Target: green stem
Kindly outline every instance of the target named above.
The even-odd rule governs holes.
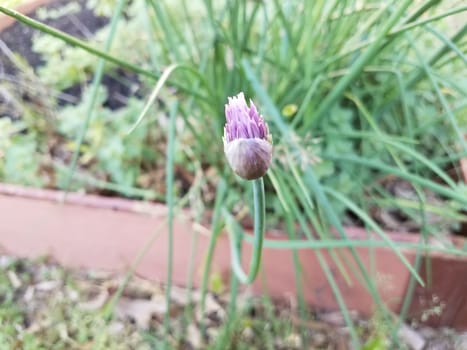
[[[253,181],[254,218],[254,237],[252,258],[248,275],[243,270],[241,264],[241,252],[240,254],[241,241],[243,238],[243,234],[235,234],[233,241],[231,242],[232,266],[234,272],[236,276],[241,283],[248,284],[254,281],[258,273],[261,259],[262,250],[265,226],[265,206],[264,183],[262,177]]]
[[[363,70],[365,66],[381,52],[381,49],[385,42],[387,33],[390,31],[403,15],[405,10],[409,7],[412,1],[408,0],[405,0],[397,11],[392,14],[385,23],[382,29],[378,34],[375,40],[368,48],[366,52],[362,54],[349,70],[349,72],[338,81],[328,95],[321,102],[316,112],[314,118],[307,121],[305,126],[308,128],[311,126],[319,125],[320,122],[333,106],[337,100],[341,97],[346,88],[350,85]]]
[[[166,312],[164,318],[164,338],[163,349],[167,349],[169,345],[168,340],[170,328],[171,289],[172,287],[173,261],[173,240],[174,206],[174,193],[173,189],[174,183],[174,164],[175,144],[175,140],[176,126],[175,128],[176,117],[178,110],[178,102],[175,102],[170,112],[169,122],[167,151],[166,160],[167,160],[166,167],[166,203],[168,207],[168,261],[167,270],[166,289],[165,293],[166,299]]]
[[[225,198],[227,187],[225,181],[221,178],[217,187],[214,208],[212,223],[212,227],[211,236],[209,244],[207,253],[205,266],[203,275],[201,287],[201,314],[205,316],[206,295],[207,295],[210,272],[211,267],[217,240],[221,231],[222,227],[220,224],[220,216],[222,204]],[[206,329],[204,320],[202,317],[200,324],[201,333],[204,334]]]

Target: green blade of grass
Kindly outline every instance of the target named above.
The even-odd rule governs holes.
[[[467,32],[467,23],[455,34],[453,36],[449,41],[446,41],[444,46],[442,47],[428,60],[427,65],[431,67],[433,66],[451,50],[451,42],[453,46],[454,45],[463,38]],[[407,84],[407,88],[411,88],[418,84],[418,83],[423,77],[425,75],[423,69],[419,69],[409,77]]]
[[[277,180],[283,193],[286,198],[287,206],[294,209],[294,213],[307,239],[311,240],[315,239],[307,224],[306,216],[311,223],[313,229],[317,232],[320,239],[326,239],[330,237],[332,233],[326,231],[319,222],[313,210],[314,206],[310,199],[306,188],[301,186],[297,183],[291,182],[287,185],[283,179],[287,178],[285,171],[276,170],[280,173]],[[345,261],[346,266],[342,262],[339,256],[331,248],[328,252],[336,265],[337,269],[341,274],[348,285],[353,284],[345,267],[348,266],[348,261]],[[289,166],[292,172],[298,176],[297,170],[295,166],[292,162],[289,162]],[[297,208],[295,202],[299,202],[303,208],[304,214]],[[296,197],[292,197],[294,192]]]
[[[211,234],[205,262],[204,267],[203,277],[201,287],[201,312],[203,316],[205,312],[206,295],[208,291],[208,285],[213,256],[217,240],[221,232],[222,227],[221,222],[221,214],[223,203],[225,199],[227,188],[226,183],[222,178],[217,185],[213,216],[211,224]],[[205,331],[205,325],[202,319],[201,326],[201,332],[204,333]]]
[[[272,249],[288,250],[293,249],[302,250],[311,249],[315,250],[326,249],[345,249],[362,247],[363,248],[376,248],[376,247],[388,249],[387,243],[381,240],[369,240],[344,238],[346,239],[341,239],[307,240],[281,240],[265,239],[263,244],[265,248]],[[400,250],[418,250],[429,253],[430,252],[436,252],[454,255],[460,257],[467,258],[467,245],[463,250],[451,244],[444,247],[437,244],[402,242],[394,242],[395,247]],[[245,242],[253,245],[253,236],[245,234],[244,237]]]
[[[387,145],[398,149],[411,156],[417,160],[421,163],[425,165],[448,184],[451,187],[455,189],[456,185],[452,179],[442,170],[438,166],[422,155],[416,151],[408,147],[403,144],[393,140],[388,139],[385,134],[381,131],[374,118],[370,114],[364,105],[362,101],[358,98],[349,94],[346,94],[347,97],[354,102],[362,114],[373,129],[379,141],[383,141],[384,145]],[[401,170],[406,171],[405,167],[399,157],[395,154],[391,148],[387,148],[389,152]]]
[[[272,101],[254,74],[248,60],[243,60],[242,65],[248,78],[258,95],[260,99],[273,119],[274,122],[284,138],[289,142],[294,149],[301,149],[294,141],[290,134],[290,130],[284,122],[280,114]],[[348,238],[337,214],[329,202],[324,192],[322,187],[311,168],[307,166],[304,172],[305,176],[304,180],[310,190],[314,195],[327,217],[330,223],[344,240]],[[361,276],[365,281],[366,285],[377,305],[381,307],[382,312],[386,313],[384,306],[371,278],[367,272],[361,260],[354,249],[351,247],[351,253],[359,269]]]
[[[68,192],[77,166],[82,145],[89,126],[89,124],[93,116],[98,93],[104,73],[104,69],[105,63],[104,59],[100,59],[97,64],[94,77],[91,88],[91,98],[87,107],[86,116],[81,128],[76,138],[76,148],[73,155],[67,178],[63,186],[65,192],[64,195],[64,201]],[[126,0],[119,0],[117,4],[116,9],[112,17],[110,24],[110,30],[104,46],[104,51],[108,53],[114,39],[118,23],[121,17]]]
[[[164,348],[167,348],[168,344],[168,339],[170,324],[171,296],[173,261],[173,232],[174,210],[174,167],[175,145],[175,135],[176,129],[175,125],[178,108],[178,102],[175,102],[170,110],[168,134],[167,133],[166,169],[166,202],[168,209],[168,256],[167,267],[166,290],[166,313],[164,317]]]
[[[389,174],[393,174],[407,180],[428,188],[446,197],[454,199],[467,206],[467,198],[463,194],[438,184],[432,181],[411,173],[403,171],[398,168],[390,166],[381,162],[368,159],[357,156],[337,155],[325,153],[320,156],[324,159],[337,161],[350,162],[375,169],[380,170]]]
[[[371,217],[362,210],[354,203],[343,195],[331,189],[332,188],[325,187],[325,192],[337,199],[345,205],[361,219],[365,224],[382,238],[387,244],[387,245],[395,254],[401,261],[403,264],[411,273],[419,283],[422,287],[425,285],[423,281],[416,270],[412,266],[405,256],[401,253],[394,243],[381,229]]]
[[[160,78],[157,82],[148,99],[143,109],[137,118],[136,121],[131,128],[127,131],[127,135],[130,135],[138,126],[142,121],[149,110],[149,109],[153,104],[157,97],[160,91],[172,73],[172,72],[180,66],[176,64],[172,64],[165,69],[162,74]]]
[[[421,53],[414,42],[407,33],[407,37],[418,59],[421,63],[424,71],[436,94],[447,115],[452,127],[456,134],[458,139],[459,144],[461,145],[464,151],[467,151],[467,144],[464,133],[459,126],[457,120],[452,111],[445,97],[441,91],[437,82],[432,73],[431,69]]]
[[[387,21],[376,37],[375,41],[368,48],[366,52],[359,57],[357,61],[353,64],[348,73],[339,80],[331,91],[320,104],[314,116],[306,121],[305,124],[307,128],[319,124],[322,118],[327,114],[338,98],[340,98],[344,91],[361,72],[364,68],[378,53],[383,43],[387,40],[386,35],[390,30],[401,18],[405,10],[409,7],[412,2],[411,0],[404,0],[396,12],[395,11]]]

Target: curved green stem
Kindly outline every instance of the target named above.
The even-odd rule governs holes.
[[[231,250],[232,268],[236,276],[241,283],[248,284],[254,281],[258,273],[261,260],[263,242],[265,226],[265,206],[264,183],[262,177],[253,181],[254,218],[254,237],[252,257],[248,274],[245,273],[241,265],[241,255],[240,251],[243,238],[243,233],[236,233],[233,235],[233,239],[231,243]]]

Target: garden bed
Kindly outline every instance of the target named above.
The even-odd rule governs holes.
[[[133,147],[139,152],[149,157],[148,161],[134,161],[135,154],[126,150],[132,147],[134,138],[126,138],[122,133],[130,129],[143,106],[142,96],[148,95],[148,90],[135,74],[122,69],[107,70],[103,77],[99,111],[101,120],[89,126],[97,135],[85,138],[71,184],[69,180],[71,173],[67,167],[72,161],[77,139],[71,140],[80,133],[80,124],[72,120],[75,115],[86,118],[84,98],[83,94],[91,80],[95,61],[87,61],[76,69],[82,73],[71,73],[71,78],[63,77],[50,81],[48,77],[67,73],[66,69],[58,70],[54,75],[53,67],[44,60],[44,56],[50,59],[56,55],[63,55],[62,59],[79,59],[74,50],[60,46],[51,54],[46,45],[56,46],[55,41],[39,40],[37,31],[20,23],[7,23],[0,34],[8,53],[2,61],[3,73],[8,93],[2,98],[1,117],[16,121],[24,119],[26,125],[20,125],[21,132],[26,133],[37,127],[35,139],[22,141],[12,145],[13,159],[24,158],[32,152],[37,152],[33,157],[11,165],[12,169],[6,171],[6,181],[60,190],[70,185],[72,189],[105,196],[122,196],[153,201],[163,200],[165,196],[165,129],[162,133],[145,131],[140,135],[134,135],[145,140]],[[71,3],[60,0],[55,0],[33,12],[34,4],[41,5],[42,1],[24,5],[24,10],[30,12],[31,17],[38,19],[55,28],[82,39],[90,38],[109,24],[109,18],[88,8],[85,0]],[[369,214],[386,231],[411,232],[420,233],[421,222],[413,220],[413,214],[391,206],[382,207],[377,204],[368,208]],[[411,183],[391,175],[380,180],[380,187],[397,201],[413,200],[417,194]],[[212,205],[219,171],[214,165],[200,164],[205,178],[201,194],[206,205]],[[175,183],[177,193],[182,197],[198,180],[188,165],[177,164],[175,168]],[[426,224],[436,226],[445,234],[452,233],[466,236],[465,225],[454,227],[451,217],[447,219],[435,213],[427,215]],[[426,204],[433,207],[442,205],[443,198],[427,189],[424,193]],[[457,182],[467,175],[462,159],[458,167],[445,169]],[[346,211],[346,222],[351,225],[363,226],[362,221]],[[120,124],[119,118],[122,124],[105,131],[102,125]],[[251,221],[245,216],[244,226],[251,227]],[[19,62],[12,57],[13,52],[21,57]],[[11,133],[17,133],[17,128],[11,127]],[[72,70],[73,64],[63,63]],[[167,119],[167,115],[161,114],[160,119]],[[41,119],[40,123],[29,119]],[[58,85],[62,90],[55,90]],[[47,70],[41,73],[45,66]]]
[[[4,169],[5,181],[49,188],[60,188],[65,186],[67,174],[66,164],[71,162],[74,152],[72,139],[80,133],[80,124],[72,120],[78,115],[85,120],[86,92],[89,100],[89,86],[97,60],[86,54],[82,57],[74,50],[61,45],[31,28],[15,22],[2,30],[0,37],[4,44],[1,63],[4,88],[0,97],[3,128],[13,141],[9,148],[13,159],[23,158],[31,151],[29,159],[15,162]],[[162,163],[154,163],[156,167],[146,164],[126,164],[130,153],[119,148],[128,144],[119,141],[124,127],[118,125],[106,131],[101,130],[94,142],[100,143],[103,148],[109,149],[108,154],[100,156],[94,153],[88,155],[89,159],[85,161],[80,157],[72,188],[85,190],[92,193],[114,196],[125,194],[131,197],[161,199],[165,190],[162,184],[164,168]],[[136,75],[125,70],[111,68],[104,74],[99,92],[99,113],[105,113],[105,124],[111,124],[116,120],[126,125],[127,131],[144,104],[141,98],[141,83]],[[87,2],[50,1],[29,15],[80,39],[89,39],[108,27],[109,19],[94,12],[87,7]],[[133,181],[153,189],[147,191],[134,189]],[[91,128],[102,128],[102,122],[91,123]],[[146,135],[143,142],[153,143],[152,136]],[[103,169],[96,163],[97,157],[106,164]],[[134,180],[133,173],[142,171],[138,180]],[[131,177],[130,185],[125,185],[125,176]],[[102,145],[101,138],[108,139],[109,145]],[[19,132],[30,137],[13,137]],[[159,154],[155,145],[151,156]],[[31,11],[34,3],[24,8]],[[113,173],[108,171],[109,166],[115,168]],[[70,63],[62,56],[69,56]],[[95,37],[96,45],[100,39]],[[8,118],[13,123],[8,125]],[[89,138],[83,141],[88,144]]]
[[[439,110],[431,105],[433,95],[408,106],[390,102],[374,109],[382,126],[373,130],[366,125],[366,110],[358,107],[362,101],[370,106],[374,101],[368,92],[388,85],[384,73],[378,73],[356,84],[357,88],[365,86],[359,100],[349,92],[344,101],[333,108],[328,119],[317,127],[323,140],[313,139],[302,125],[306,120],[295,122],[298,101],[287,99],[289,87],[282,95],[280,116],[274,117],[275,108],[265,109],[274,132],[275,150],[273,163],[267,182],[268,243],[285,242],[288,235],[299,233],[295,240],[305,239],[305,228],[297,223],[307,208],[306,225],[314,218],[324,229],[335,246],[309,249],[275,249],[265,245],[260,276],[250,290],[255,295],[268,295],[276,301],[301,295],[317,315],[337,310],[339,306],[319,259],[320,253],[357,322],[374,317],[380,305],[371,295],[366,284],[353,274],[347,281],[332,254],[336,251],[350,269],[354,260],[348,247],[336,247],[335,224],[325,215],[331,204],[356,252],[382,299],[393,314],[400,311],[406,296],[413,294],[407,317],[415,323],[467,329],[467,283],[459,282],[459,277],[467,274],[464,239],[455,236],[465,233],[460,184],[465,161],[458,165],[459,153],[449,153],[451,145],[441,152],[434,142],[439,137],[443,146],[451,139],[445,123],[438,123]],[[66,267],[102,269],[120,274],[129,269],[142,250],[149,249],[134,268],[136,275],[158,283],[166,283],[169,246],[166,224],[168,209],[162,202],[167,198],[166,173],[170,105],[173,100],[190,101],[198,92],[171,87],[163,89],[144,121],[131,135],[127,135],[145,105],[142,97],[150,95],[154,80],[106,63],[102,85],[93,92],[91,86],[98,58],[17,23],[3,29],[0,38],[6,43],[1,60],[4,85],[0,115],[1,132],[5,130],[9,144],[0,156],[6,159],[0,170],[4,181],[46,189],[0,184],[0,212],[7,213],[0,226],[0,243],[9,254],[32,258],[49,255]],[[220,134],[224,120],[213,116],[222,115],[223,102],[216,94],[228,93],[214,84],[215,99],[181,105],[179,112],[190,115],[176,124],[178,147],[171,155],[175,158],[174,194],[189,204],[177,212],[174,228],[173,282],[178,285],[202,286],[205,260],[212,235],[211,224],[216,188],[221,178],[229,183],[228,209],[235,213],[244,228],[251,229],[248,201],[242,197],[247,191],[244,184],[234,180],[222,161],[222,142],[213,142],[212,135]],[[91,46],[102,48],[109,32],[109,18],[87,8],[87,2],[53,1],[47,8],[31,13],[32,17],[91,42]],[[125,12],[111,54],[152,72],[158,70],[149,63],[154,54],[163,56],[164,52],[149,52],[151,40],[160,43],[142,29],[143,21],[131,5]],[[232,282],[227,235],[221,234],[216,244],[211,272],[211,288],[228,286]],[[225,76],[239,69],[229,81],[238,88],[248,85],[237,81],[247,77],[262,105],[266,107],[270,101],[246,66],[237,62],[231,67],[227,37],[213,43],[213,53],[227,46]],[[398,256],[373,233],[375,226],[382,229],[412,266],[421,253],[420,273],[427,287],[416,286],[411,292],[411,275]],[[338,200],[324,204],[305,169],[311,165],[322,187],[342,193],[353,206],[362,205],[361,213]],[[404,108],[414,110],[415,135],[397,134],[405,121],[377,114],[393,106],[397,117]],[[295,127],[300,143],[281,133],[278,119]],[[78,137],[90,105],[95,115],[81,144]],[[174,51],[167,54],[169,63],[187,53]],[[285,218],[296,205],[298,213],[287,226]],[[348,131],[362,125],[358,141]],[[413,91],[402,102],[417,101],[418,95]],[[382,144],[368,142],[373,138],[391,146],[384,153]],[[399,87],[397,83],[393,90],[381,91],[380,96],[392,95]],[[164,30],[155,31],[155,38],[166,38]],[[70,183],[71,165],[75,159],[77,166]],[[244,256],[250,256],[251,246],[245,243]],[[424,128],[431,123],[439,127],[433,132]],[[383,171],[385,165],[393,162],[399,166]],[[332,70],[326,74],[339,76],[339,70]],[[420,250],[420,243],[426,239],[425,251]],[[207,114],[200,106],[212,106]],[[348,161],[353,157],[360,161],[354,164]],[[208,81],[210,72],[201,71]],[[179,84],[184,81],[178,76],[174,81]],[[103,6],[98,10],[112,14]],[[371,163],[378,156],[382,162]],[[421,95],[428,95],[424,86]],[[297,339],[293,331],[290,339]]]

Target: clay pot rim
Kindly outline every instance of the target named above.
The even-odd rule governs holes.
[[[81,192],[70,192],[66,194],[64,191],[21,186],[22,185],[9,184],[0,182],[0,196],[5,196],[18,197],[35,201],[43,201],[71,206],[109,210],[153,217],[163,218],[167,216],[168,210],[166,204],[124,198],[120,197],[106,197],[98,195]],[[409,243],[418,243],[421,239],[421,234],[417,233],[400,231],[387,231],[386,233],[394,242]],[[344,228],[349,238],[353,240],[369,240],[368,232],[365,228],[356,226],[346,226]],[[283,241],[288,240],[287,235],[281,231],[276,229],[272,229],[265,233],[266,240]],[[443,252],[435,251],[430,251],[429,255],[459,260],[467,260],[466,256],[459,256]],[[462,237],[450,236],[450,241],[456,248],[463,249],[467,241]],[[401,252],[415,251],[413,248],[399,248]],[[390,250],[392,248],[379,246],[372,249],[386,249]],[[378,236],[371,237],[380,241],[383,240]],[[203,226],[204,231],[209,232],[209,228]],[[315,247],[301,250],[317,250]],[[349,247],[333,248],[336,249],[346,249]],[[276,249],[278,248],[265,247],[265,249]],[[328,248],[318,248],[318,250],[325,250]],[[248,229],[247,233],[252,233]]]

